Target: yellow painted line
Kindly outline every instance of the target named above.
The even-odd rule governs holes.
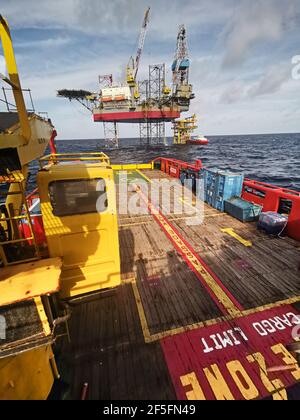
[[[148,342],[153,342],[158,341],[165,338],[183,333],[210,326],[215,325],[219,323],[227,320],[227,317],[219,317],[221,318],[217,318],[203,322],[196,323],[181,327],[174,329],[164,331],[150,336],[150,338]]]
[[[192,219],[190,218],[195,216],[185,216],[183,217],[168,217],[168,219],[170,222],[174,222],[176,223],[178,221],[187,220]],[[206,215],[204,213],[205,218],[209,218],[218,217],[221,215],[222,215],[222,213],[218,213],[220,214]]]
[[[142,300],[135,280],[130,284],[132,284],[132,288],[134,293],[136,303],[139,315],[141,325],[145,342],[149,344],[152,340],[151,341],[151,336],[146,317],[142,302]]]
[[[173,329],[167,330],[151,335],[147,320],[143,306],[142,301],[138,287],[136,283],[136,279],[134,277],[132,278],[122,280],[124,284],[131,284],[133,289],[134,294],[144,338],[146,343],[150,343],[158,341],[164,338],[176,335],[197,329],[215,325],[221,322],[229,321],[240,318],[267,310],[285,305],[289,305],[300,301],[300,296],[295,297],[251,309],[240,312],[234,316],[225,316],[209,320],[180,327]]]
[[[187,220],[192,219],[190,218],[195,216],[185,216],[183,217],[177,217],[169,218],[168,216],[168,220],[171,222],[175,222],[176,223],[178,221]]]
[[[296,297],[287,299],[279,301],[269,304],[258,307],[243,311],[241,316],[245,316],[271,309],[285,305],[291,305],[295,303],[300,302],[300,296],[298,296]]]
[[[138,220],[139,221],[146,221],[144,220],[139,220],[142,219],[148,219],[152,221],[154,219],[150,216],[152,215],[145,215],[137,216],[131,217],[133,216],[129,216],[119,215],[119,220],[123,222],[125,220],[131,220],[135,222]]]
[[[112,169],[116,171],[125,170],[130,170],[147,169],[152,169],[152,165],[151,163],[149,164],[117,164],[111,165]]]
[[[152,180],[149,178],[138,169],[136,169],[136,172],[146,180],[147,182],[152,183]]]
[[[193,209],[193,210],[197,210],[196,206],[192,204],[185,199],[179,198],[179,201],[184,204],[184,205],[189,207]]]
[[[121,279],[121,283],[124,284],[132,284],[136,282],[136,281],[135,277],[131,277],[127,278]]]
[[[185,332],[193,330],[207,326],[213,325],[226,320],[230,318],[224,317],[217,318],[203,322],[201,322],[165,331],[151,335],[144,309],[142,302],[141,296],[135,278],[123,280],[123,283],[130,283],[132,286],[134,294],[139,316],[145,342],[150,343],[160,340],[167,337],[172,336]]]
[[[36,297],[34,299],[37,309],[39,317],[41,321],[44,333],[47,336],[51,334],[51,331],[47,316],[46,315],[43,304],[41,298],[42,297]]]
[[[151,223],[150,219],[148,222],[140,222],[128,224],[121,224],[120,223],[119,228],[126,228],[134,226],[138,226],[145,225]]]
[[[246,247],[252,247],[253,245],[251,241],[246,240],[239,235],[231,228],[225,228],[220,230],[224,233],[226,233],[237,240],[241,243]]]
[[[163,338],[194,330],[200,328],[206,327],[220,323],[220,322],[229,321],[240,318],[257,313],[259,313],[271,309],[285,305],[290,305],[296,303],[300,301],[300,296],[284,300],[251,309],[243,311],[239,314],[233,317],[225,316],[206,321],[188,325],[174,329],[169,330],[159,333],[155,334],[151,336],[151,341],[157,341]]]

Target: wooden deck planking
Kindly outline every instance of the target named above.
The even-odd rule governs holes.
[[[300,295],[300,287],[298,266],[300,261],[299,243],[289,238],[272,238],[257,230],[254,223],[243,223],[224,213],[219,213],[221,217],[214,216],[216,211],[204,203],[204,223],[196,226],[189,226],[184,219],[171,215],[166,217],[171,223],[213,270],[228,289],[246,309],[253,308]],[[243,238],[252,242],[253,247],[246,247],[235,239],[222,232],[222,228],[233,228],[235,232]],[[145,170],[144,174],[151,179],[157,179],[161,172]],[[165,173],[162,178],[167,178]]]
[[[136,225],[135,219],[127,216],[126,227],[122,228],[123,216],[120,217],[120,242],[122,273],[124,279],[135,276],[151,335],[180,327],[213,319],[222,315],[204,288],[191,270],[177,253],[174,247],[155,221],[152,216],[145,216],[147,224]],[[132,227],[130,227],[128,220],[132,220]]]
[[[88,300],[74,306],[70,327],[72,342],[71,347],[66,346],[65,361],[73,375],[72,398],[78,400],[83,382],[89,382],[88,398],[97,400],[134,399],[175,399],[176,395],[159,341],[146,344],[137,302],[131,282],[135,280],[144,313],[150,334],[158,337],[161,333],[207,321],[223,316],[196,276],[187,265],[151,215],[119,215],[119,225],[122,278],[124,282],[114,293]],[[205,205],[205,219],[203,225],[189,227],[186,223],[187,214],[180,215],[174,214],[166,215],[169,221],[192,246],[246,310],[299,295],[299,243],[289,239],[273,239],[256,230],[255,225],[242,223]],[[182,359],[190,358],[188,369],[195,360],[195,353],[183,336],[177,340],[183,345],[176,350],[182,354]],[[228,226],[245,239],[253,242],[253,247],[247,248],[235,239],[220,231]],[[145,174],[150,178],[169,178],[165,173],[145,170]]]
[[[89,386],[88,398],[96,400],[103,399],[111,400],[122,399],[173,399],[175,395],[164,361],[159,342],[146,344],[142,332],[131,284],[124,284],[111,296],[102,297],[98,295],[94,300],[85,300],[73,307],[72,320],[70,324],[70,331],[72,339],[72,346],[65,346],[64,357],[64,362],[73,375],[71,399],[79,399],[83,383],[88,382]]]

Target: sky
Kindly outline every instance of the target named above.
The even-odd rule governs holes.
[[[57,89],[86,89],[95,92],[99,90],[98,79],[99,74],[113,73],[114,81],[124,81],[126,65],[131,55],[135,55],[139,32],[146,7],[151,6],[151,17],[138,77],[141,81],[146,78],[148,64],[166,63],[168,81],[171,82],[171,66],[174,55],[179,24],[186,24],[191,65],[190,80],[196,96],[187,115],[196,113],[199,121],[199,132],[208,135],[226,135],[300,132],[300,81],[292,78],[292,58],[300,55],[300,0],[128,0],[0,0],[0,13],[8,19],[10,26],[23,88],[31,88],[36,110],[48,112],[57,129],[59,139],[103,138],[103,124],[93,122],[91,114],[79,104],[56,97]],[[138,136],[138,126],[121,124],[120,137]],[[0,48],[0,72],[5,73],[2,52]],[[171,134],[171,127],[169,123],[166,133]]]

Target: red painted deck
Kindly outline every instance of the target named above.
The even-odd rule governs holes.
[[[292,342],[292,331],[300,328],[300,314],[288,305],[249,315],[236,320],[202,328],[164,339],[161,344],[176,392],[177,398],[181,400],[188,399],[205,399],[210,400],[219,399],[244,399],[248,400],[262,398],[272,394],[274,399],[285,399],[287,395],[285,389],[300,380],[300,370],[295,359],[287,350],[285,346]],[[267,370],[274,368],[274,372]]]

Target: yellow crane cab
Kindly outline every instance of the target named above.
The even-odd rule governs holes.
[[[74,158],[80,161],[73,162],[74,156],[66,155],[52,155],[41,159],[42,167],[38,174],[38,182],[44,226],[48,244],[49,253],[50,257],[62,257],[63,264],[62,268],[60,297],[68,298],[94,291],[118,286],[121,282],[117,214],[114,178],[113,171],[106,156],[102,152]]]
[[[0,35],[8,76],[0,75],[1,79],[12,88],[16,108],[15,112],[0,112],[0,400],[33,399],[47,399],[59,374],[53,351],[57,338],[63,335],[69,336],[67,322],[70,316],[69,306],[61,299],[120,285],[120,263],[115,188],[109,159],[103,154],[71,156],[52,154],[41,159],[41,168],[38,178],[41,205],[50,256],[38,240],[36,228],[26,192],[26,183],[29,171],[29,164],[43,156],[48,144],[52,144],[56,133],[51,121],[27,111],[18,72],[9,28],[5,19],[0,14]]]

